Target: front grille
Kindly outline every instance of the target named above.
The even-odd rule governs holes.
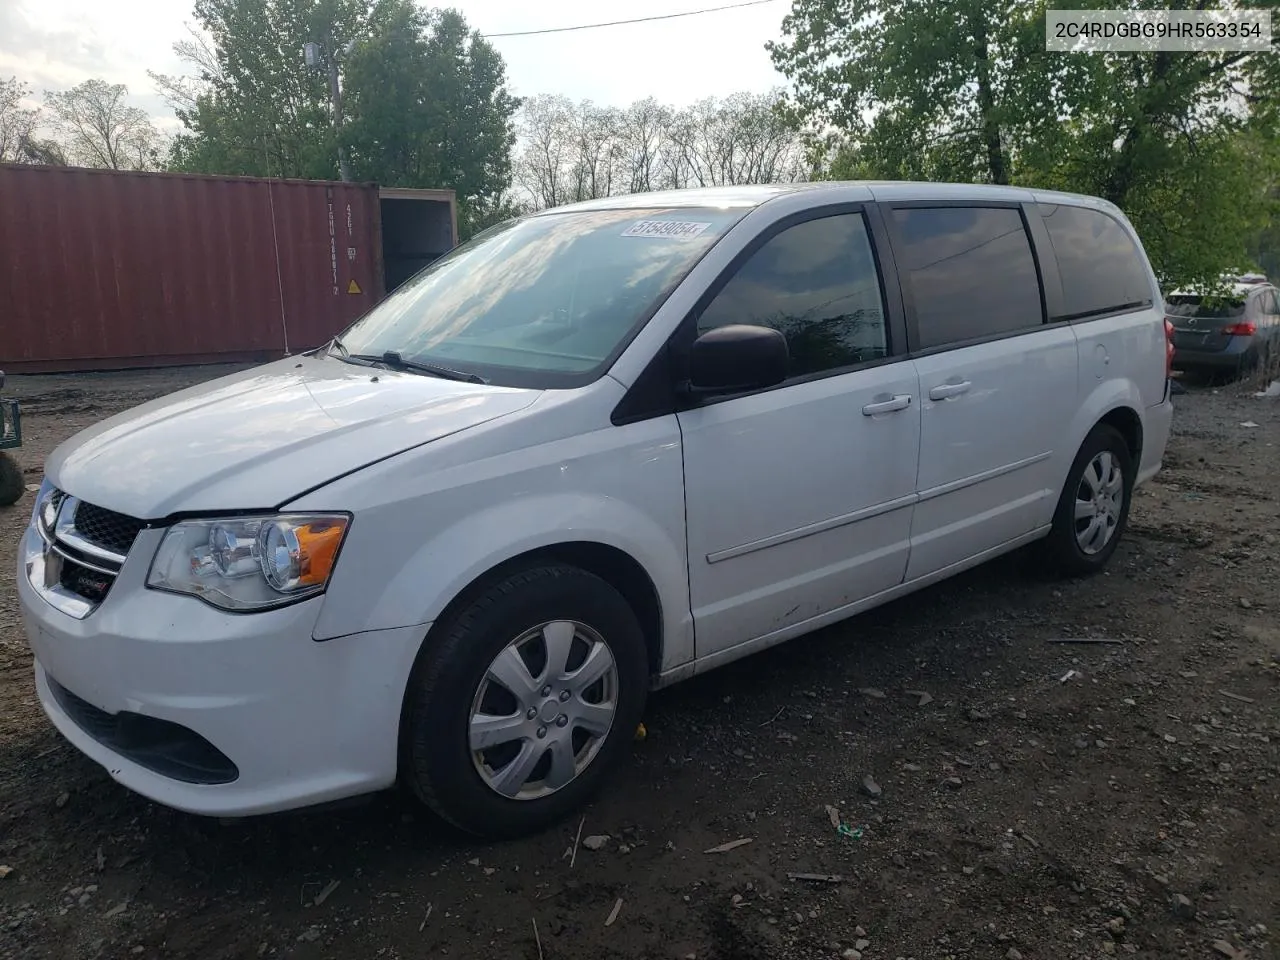
[[[97,742],[143,767],[163,776],[186,783],[206,785],[230,783],[238,778],[238,768],[227,756],[194,731],[173,722],[126,711],[110,714],[90,704],[47,676],[49,686],[60,706],[77,726]]]
[[[75,513],[74,524],[79,535],[92,543],[122,555],[127,555],[136,537],[146,526],[146,522],[88,503],[80,502]]]
[[[39,507],[37,520],[41,532],[57,556],[50,561],[59,564],[56,574],[58,588],[97,606],[104,601],[137,536],[147,526],[146,522],[102,507],[80,501],[55,488],[48,495],[48,503]],[[49,505],[54,519],[47,522]]]

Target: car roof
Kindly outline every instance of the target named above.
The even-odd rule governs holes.
[[[1243,300],[1248,298],[1255,291],[1272,289],[1269,283],[1230,283],[1225,285],[1230,296]],[[1167,295],[1171,297],[1202,297],[1208,295],[1205,291],[1186,288],[1179,288]]]
[[[618,195],[559,206],[540,211],[534,216],[543,216],[584,211],[695,207],[754,208],[777,198],[802,193],[813,194],[815,203],[874,199],[880,201],[949,200],[967,199],[1010,202],[1060,203],[1114,210],[1112,205],[1098,198],[1077,194],[1014,187],[964,183],[940,183],[920,181],[880,181],[820,181],[796,183],[693,188]]]

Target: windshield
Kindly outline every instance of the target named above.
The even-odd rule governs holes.
[[[1229,297],[1205,297],[1180,295],[1170,297],[1166,302],[1166,314],[1171,317],[1179,317],[1191,319],[1232,319],[1242,317],[1245,312],[1245,304],[1243,300]]]
[[[392,350],[407,362],[431,364],[480,377],[500,385],[542,388],[579,386],[598,377],[705,252],[747,211],[742,209],[686,208],[568,212],[521,219],[490,229],[429,266],[345,332],[339,339],[351,356],[381,356]]]

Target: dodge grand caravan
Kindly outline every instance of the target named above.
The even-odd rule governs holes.
[[[1133,229],[1116,207],[1083,196],[963,185],[856,183],[685,191],[611,198],[543,212],[495,227],[436,262],[326,346],[193,388],[107,420],[66,442],[53,454],[19,553],[19,588],[40,702],[60,732],[125,786],[172,807],[209,815],[249,815],[330,801],[402,784],[449,822],[480,835],[509,836],[544,828],[584,802],[626,755],[648,692],[876,606],[1033,541],[1068,576],[1105,566],[1124,532],[1132,490],[1159,470],[1170,426],[1169,347],[1158,285]]]

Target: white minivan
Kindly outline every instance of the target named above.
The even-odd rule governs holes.
[[[53,453],[20,551],[18,583],[40,702],[60,732],[125,786],[171,807],[218,816],[248,815],[327,802],[402,784],[456,827],[493,838],[536,831],[582,805],[626,755],[649,692],[891,600],[1035,540],[1071,576],[1101,569],[1123,535],[1132,490],[1159,470],[1170,427],[1169,344],[1158,285],[1133,229],[1117,208],[1093,198],[1021,189],[920,183],[825,183],[683,191],[611,198],[542,212],[491,229],[433,264],[326,346],[148,403],[81,433]]]

